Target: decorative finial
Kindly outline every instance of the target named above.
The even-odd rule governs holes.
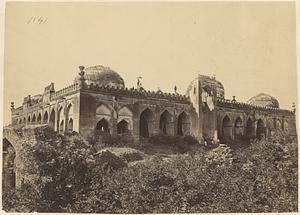
[[[82,88],[84,85],[84,79],[85,81],[84,76],[85,72],[84,71],[85,67],[83,66],[79,66],[80,73],[78,73],[80,77],[79,81],[80,80],[79,84]]]
[[[232,101],[235,102],[236,102],[236,101],[235,97],[237,96],[233,96],[233,97]]]
[[[11,102],[11,109],[14,109],[14,102]]]
[[[175,84],[174,89],[176,95],[177,93],[177,86]]]
[[[138,90],[142,89],[142,85],[141,81],[142,77],[140,76],[138,76],[137,79],[138,80],[137,83],[137,88]]]

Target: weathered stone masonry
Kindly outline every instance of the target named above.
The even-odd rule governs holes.
[[[108,133],[115,135],[126,133],[132,135],[135,142],[142,138],[147,138],[156,134],[177,135],[192,135],[202,142],[230,142],[240,140],[246,140],[268,136],[278,130],[282,130],[291,135],[296,135],[295,110],[291,111],[279,109],[279,102],[271,96],[264,94],[260,94],[252,98],[246,103],[237,102],[234,97],[232,100],[225,99],[225,90],[222,84],[213,77],[200,75],[194,79],[188,87],[185,95],[174,93],[165,93],[161,91],[146,91],[139,81],[136,88],[126,88],[124,81],[119,74],[107,67],[99,66],[85,68],[80,66],[80,74],[75,79],[73,84],[56,92],[52,83],[46,87],[42,95],[30,96],[25,97],[21,107],[15,108],[13,102],[11,107],[12,125],[4,128],[3,151],[3,188],[8,189],[19,186],[22,180],[21,163],[18,154],[23,142],[29,139],[34,144],[35,138],[30,129],[37,126],[48,125],[61,134],[70,131],[76,131],[88,139],[94,137],[96,133]],[[23,128],[23,134],[16,134],[14,130],[17,126]]]

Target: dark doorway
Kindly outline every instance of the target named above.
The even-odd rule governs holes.
[[[150,132],[149,130],[151,129],[149,129],[153,116],[153,114],[148,108],[146,109],[141,113],[140,118],[139,128],[140,136],[147,138],[150,136]]]
[[[51,126],[54,130],[55,128],[55,112],[56,111],[52,110],[50,116],[50,123],[49,121],[50,128]]]
[[[262,139],[265,134],[264,124],[262,120],[263,119],[259,119],[257,122],[256,136],[259,140]]]
[[[96,131],[98,131],[104,133],[109,133],[109,124],[107,120],[103,118],[104,119],[102,119],[97,123],[96,127]]]
[[[129,126],[127,121],[123,120],[121,121],[117,124],[117,134],[121,134],[128,133],[129,130],[128,127]]]
[[[186,135],[184,134],[188,134],[189,130],[189,123],[190,125],[189,121],[188,116],[185,112],[183,112],[178,116],[177,127],[177,134],[181,136]]]
[[[232,127],[230,119],[227,115],[223,118],[222,127],[222,136],[224,140],[230,140],[232,136]]]
[[[169,134],[169,128],[171,119],[171,115],[167,110],[163,112],[160,117],[160,121],[159,128],[161,133],[165,135]]]
[[[253,121],[249,118],[246,123],[246,136],[248,139],[253,138],[253,129],[254,131],[253,125]]]
[[[234,127],[234,139],[237,140],[241,139],[243,134],[243,126],[242,121],[240,117],[238,117],[235,122]]]
[[[45,125],[48,121],[48,113],[47,111],[44,113],[43,122]]]

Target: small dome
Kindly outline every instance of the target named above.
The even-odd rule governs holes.
[[[248,100],[248,103],[254,105],[266,107],[279,108],[279,103],[277,99],[269,95],[264,93],[261,93],[253,97]]]
[[[125,87],[125,84],[123,79],[119,74],[108,67],[100,66],[102,65],[96,65],[98,66],[89,67],[84,69],[85,74],[84,75],[85,83],[89,85],[92,84],[96,85],[109,86],[119,87],[121,88]],[[74,83],[75,81],[75,83],[79,81],[79,77],[76,77]]]

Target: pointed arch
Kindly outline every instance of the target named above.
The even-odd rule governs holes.
[[[28,121],[29,124],[31,122],[31,118],[29,114],[27,121]]]
[[[60,106],[58,110],[58,115],[57,113],[58,118],[57,122],[57,126],[59,133],[63,133],[65,129],[64,128],[64,124],[65,126],[64,121],[64,117],[65,119],[64,114],[64,110],[63,106]]]
[[[242,138],[243,134],[243,125],[241,117],[237,117],[234,124],[234,139],[237,140]]]
[[[190,133],[190,121],[189,117],[184,110],[183,112],[178,115],[177,124],[177,135],[184,136],[182,135],[186,135]]]
[[[66,115],[66,128],[68,132],[73,131],[73,106],[71,103],[67,106]]]
[[[97,124],[95,129],[97,132],[104,133],[109,133],[110,129],[109,128],[109,122],[104,118],[102,118]]]
[[[166,135],[170,135],[172,130],[171,124],[172,122],[172,115],[166,110],[160,115],[159,128],[161,133]]]
[[[154,115],[152,111],[148,108],[145,109],[145,110],[141,112],[139,122],[139,133],[141,137],[145,137],[146,138],[150,137],[153,131],[154,125]]]
[[[73,120],[74,119],[70,118],[67,125],[67,130],[70,132],[74,131],[73,130]]]
[[[246,138],[247,138],[249,139],[254,137],[254,129],[253,122],[251,118],[248,118],[246,122],[245,133]]]
[[[55,128],[55,111],[56,110],[52,109],[50,115],[49,122],[50,128],[51,126],[54,130]]]
[[[41,113],[39,113],[37,119],[37,123],[39,123],[40,125],[41,121]]]
[[[36,116],[34,112],[32,119],[32,123],[35,123],[36,121]]]
[[[121,120],[117,125],[117,134],[121,134],[128,133],[129,131],[129,123],[125,120]]]
[[[43,123],[46,124],[48,123],[48,113],[46,110],[43,117]]]
[[[109,107],[109,106],[103,103],[104,104],[99,105],[96,109],[96,115],[102,115],[111,116],[112,112],[112,111]]]
[[[119,109],[118,114],[120,116],[132,117],[133,115],[132,111],[128,108],[129,107],[124,106],[123,107]]]
[[[230,118],[229,119],[228,115],[225,115],[225,116],[222,121],[222,136],[224,140],[228,140],[232,139],[232,126]]]
[[[262,119],[258,119],[257,121],[256,132],[256,136],[258,139],[262,139],[265,135],[265,127],[264,123]]]

